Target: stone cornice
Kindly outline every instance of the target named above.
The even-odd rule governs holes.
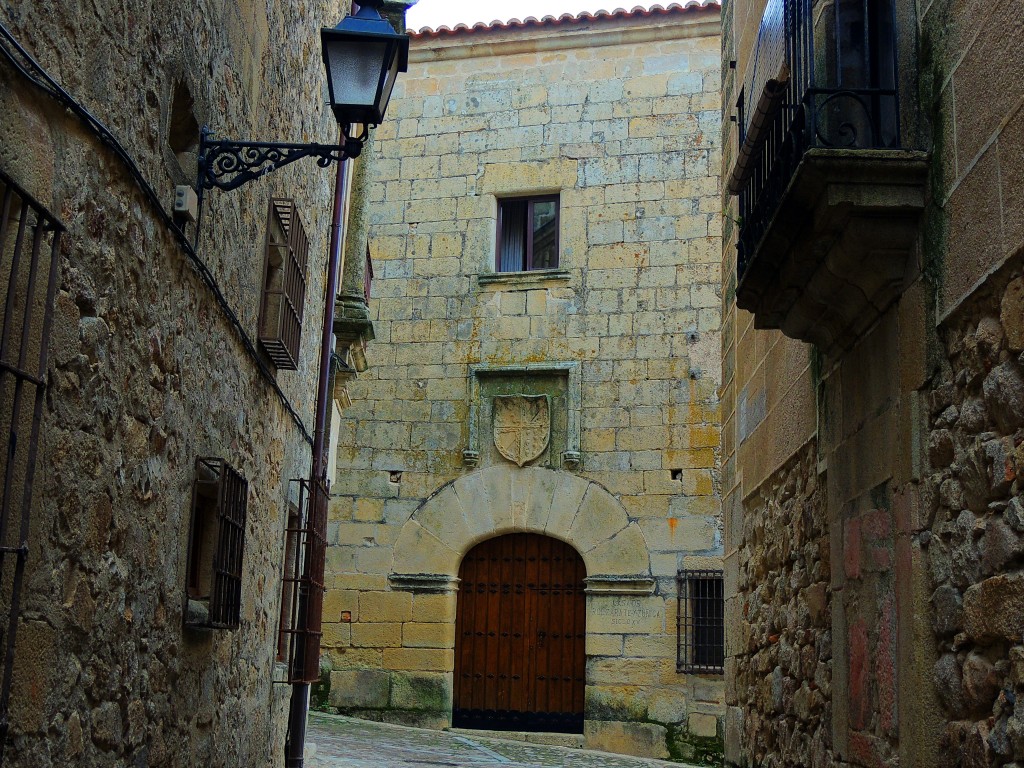
[[[409,62],[417,63],[556,51],[619,45],[630,45],[720,35],[720,11],[716,6],[704,9],[660,18],[654,23],[649,19],[628,19],[596,22],[570,28],[559,26],[535,29],[523,29],[477,32],[470,36],[454,36],[446,38],[413,38]]]
[[[590,595],[653,595],[655,587],[655,580],[650,575],[597,575],[588,577],[584,580],[586,585],[585,592]]]

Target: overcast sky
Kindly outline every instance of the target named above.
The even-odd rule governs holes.
[[[542,17],[546,15],[576,14],[584,11],[611,10],[621,7],[631,9],[636,6],[648,7],[651,3],[645,0],[611,0],[604,2],[597,0],[419,0],[416,5],[409,9],[407,16],[407,27],[414,31],[426,26],[433,28],[443,25],[451,27],[459,23],[472,24],[476,22],[507,21],[513,18],[523,19],[528,16]],[[671,0],[662,0],[662,5],[668,5]]]

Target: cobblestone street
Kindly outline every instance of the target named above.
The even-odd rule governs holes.
[[[366,721],[345,717],[311,713],[307,740],[316,747],[315,756],[306,763],[312,768],[435,768],[439,766],[472,766],[476,768],[637,768],[678,767],[685,764],[617,755],[607,753],[482,737],[470,737],[463,734],[405,727]]]

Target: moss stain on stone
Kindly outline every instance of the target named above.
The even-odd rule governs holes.
[[[672,760],[704,766],[724,766],[724,740],[719,737],[701,737],[690,734],[683,726],[670,724],[666,726],[668,730],[667,745]]]

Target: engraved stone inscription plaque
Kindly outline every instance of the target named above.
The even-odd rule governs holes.
[[[588,631],[594,633],[657,633],[665,631],[665,601],[659,597],[616,597],[591,595],[588,601]]]

